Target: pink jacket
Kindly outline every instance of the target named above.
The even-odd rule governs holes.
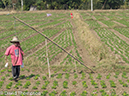
[[[24,55],[24,53],[20,46],[18,47],[14,46],[16,45],[10,45],[12,46],[8,47],[5,53],[6,56],[11,55],[12,62],[13,66],[22,65],[22,55]],[[15,65],[15,61],[17,60],[17,63]]]

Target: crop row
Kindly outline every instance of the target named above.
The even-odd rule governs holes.
[[[22,48],[24,51],[25,52],[26,52],[31,49],[33,48],[45,40],[46,39],[39,34],[36,35],[32,37],[34,38],[30,38],[23,42],[21,42]],[[35,31],[32,31],[32,30],[28,32],[24,32],[17,35],[19,38],[21,40],[29,36],[33,33],[35,33]],[[46,30],[42,33],[44,34],[49,37],[50,37],[57,33],[59,31],[57,30]],[[4,46],[4,42],[10,42],[8,40],[9,38],[1,41],[4,41],[0,43],[3,43],[1,44],[2,46],[0,47],[5,47],[11,45],[8,43],[6,44],[9,44]],[[12,39],[10,36],[10,41]],[[26,43],[28,45],[26,48]],[[1,56],[3,55],[2,53]]]
[[[15,27],[13,26],[9,28],[6,28],[10,30],[5,30],[5,32],[0,33],[1,35],[0,34],[0,39],[1,39],[10,35],[16,34],[20,33],[19,32],[20,29],[20,32],[25,31],[31,30],[29,31],[33,30],[31,29],[27,26],[25,26],[21,23],[17,24]],[[55,25],[64,21],[60,20],[56,20],[58,21],[54,21],[50,22],[51,21],[47,22],[46,21],[44,22],[40,22],[29,24],[32,26],[36,26],[39,30],[39,27],[50,25]],[[14,29],[16,26],[16,30]],[[7,25],[6,27],[8,27]],[[27,31],[27,33],[28,33],[28,32]]]
[[[118,26],[120,25],[113,22],[114,21],[110,21],[106,20],[108,21],[100,21],[105,24],[109,27],[112,27],[115,26],[113,27]]]
[[[35,31],[31,30],[26,32],[25,32],[17,34],[17,35],[19,38],[21,40],[29,36],[34,33],[37,33]],[[10,37],[6,39],[1,40],[3,41],[1,42],[0,43],[1,48],[4,48],[10,45],[9,41],[13,38],[11,37]]]
[[[92,20],[92,17],[91,16],[83,15],[82,14],[82,18],[85,20],[85,19],[88,20]]]
[[[10,77],[10,74],[5,74],[6,78],[5,76],[1,77],[0,85],[0,89],[4,87],[7,89],[22,89],[27,90],[28,88],[32,90],[38,90],[36,89],[47,90],[54,89],[56,92],[56,89],[58,89],[62,87],[65,90],[69,89],[72,85],[73,87],[71,88],[82,88],[82,91],[81,96],[85,96],[89,94],[92,96],[96,96],[95,94],[101,93],[101,96],[107,96],[110,92],[110,94],[112,93],[113,94],[109,96],[116,96],[116,92],[115,90],[118,86],[116,85],[120,85],[121,87],[128,88],[129,84],[129,80],[127,79],[128,74],[125,72],[121,73],[117,72],[115,73],[114,78],[117,79],[117,80],[114,81],[112,77],[110,79],[111,74],[110,73],[107,75],[106,76],[104,75],[102,76],[100,73],[96,76],[94,77],[93,75],[95,74],[89,74],[89,76],[87,76],[88,74],[82,72],[79,77],[77,73],[74,73],[74,77],[73,75],[74,80],[72,79],[72,81],[69,82],[69,80],[71,80],[71,77],[72,75],[68,73],[62,74],[63,73],[59,73],[57,76],[54,74],[51,75],[52,78],[57,78],[54,80],[48,80],[48,77],[43,75],[44,76],[40,76],[39,74],[36,75],[32,74],[27,77],[24,75],[20,75],[20,79],[24,79],[29,80],[25,82],[24,82],[21,80],[20,80],[16,83],[11,82],[13,81],[8,82],[5,86],[4,81],[8,79],[6,77]],[[96,90],[93,90],[93,92],[89,93],[87,90],[93,85]],[[107,85],[107,81],[108,82],[110,83],[110,87],[114,89],[108,91],[104,89],[109,87],[109,85]],[[125,90],[122,94],[123,96],[127,96],[128,93]],[[121,75],[123,79],[118,79],[116,78],[118,78],[120,74],[122,74]],[[107,79],[106,82],[102,78],[103,76],[107,77],[105,78]],[[7,70],[1,70],[2,74],[4,74],[4,72]],[[64,79],[63,80],[62,82],[57,81],[60,79]],[[12,76],[9,80],[13,80]],[[74,94],[78,94],[73,90]],[[32,86],[32,81],[33,79],[33,84]],[[99,88],[102,88],[98,90],[97,89]],[[88,80],[85,78],[89,78]],[[84,95],[84,93],[88,93],[86,94]],[[47,93],[50,92],[49,90]],[[30,81],[29,81],[30,79],[32,80]],[[79,83],[78,81],[79,78]],[[55,96],[57,95],[52,95]],[[85,90],[84,92],[83,90]],[[44,90],[43,92],[45,92]],[[67,94],[67,91],[66,92]]]
[[[58,36],[58,37],[54,39],[55,42],[61,46],[61,47],[66,48],[70,46],[74,45],[76,52],[78,59],[79,57],[81,61],[81,58],[76,48],[76,44],[74,40],[74,36],[73,35],[72,30],[67,30],[63,32]],[[52,61],[52,59],[60,53],[63,51],[56,46],[51,43],[49,43],[48,46],[48,50],[50,61]],[[44,46],[43,48],[39,50],[34,54],[32,55],[36,57],[37,57],[41,60],[45,62],[46,62],[46,56],[45,58],[46,50]],[[73,63],[70,61],[75,61],[73,60],[72,59],[69,55],[65,58],[64,58],[63,62],[60,63],[63,64],[64,62],[68,64],[70,63],[71,64]],[[67,60],[68,58],[68,62]]]
[[[115,15],[119,16],[123,16],[127,15],[128,11],[120,11],[116,12],[99,12],[100,14],[106,16],[104,15],[109,16],[109,15],[112,16],[117,16]]]
[[[118,22],[127,26],[128,28],[129,26],[129,21],[125,20],[115,20]],[[128,16],[128,18],[129,18],[129,17]]]
[[[11,24],[12,26],[11,27],[6,25],[7,29],[6,31],[5,29],[5,32],[0,33],[1,35],[0,34],[0,39],[5,37],[19,32],[19,29],[21,32],[21,30],[25,31],[23,30],[30,30],[30,28],[26,26],[25,26],[21,23],[19,22],[15,25],[17,26],[15,26]],[[56,20],[49,22],[51,21],[45,21],[35,22],[37,23],[33,22],[34,23],[29,22],[32,23],[29,25],[34,26],[38,27],[36,28],[43,27],[49,25],[54,25],[62,22],[62,20],[58,19],[60,20],[54,21]],[[15,29],[16,27],[16,31]]]
[[[114,79],[117,78],[119,79],[123,78],[121,79],[126,80],[129,84],[129,80],[126,79],[129,79],[129,74],[126,72],[122,72],[122,73],[118,71],[114,73],[103,74],[105,75],[99,73],[97,74],[90,74],[92,73],[87,74],[83,72],[77,75],[76,72],[73,77],[74,77],[74,79],[78,78],[78,75],[82,75],[81,79],[85,79],[85,78],[93,80],[94,79],[102,80],[102,78],[110,79],[110,81],[113,77]],[[1,80],[5,80],[6,79],[5,76],[8,77],[10,76],[9,72],[12,72],[11,69],[8,69],[4,68],[6,69],[1,69],[0,71],[0,75],[2,75],[3,73],[4,77],[1,77]],[[66,72],[70,72],[66,69],[62,69],[62,71]],[[69,73],[66,73],[66,77],[68,74],[68,77],[71,77]],[[31,71],[28,69],[26,69],[29,73]],[[25,71],[25,69],[20,69],[22,70],[20,71]],[[33,75],[29,76],[31,77],[35,76]],[[63,76],[63,74],[60,75]],[[22,75],[21,77],[23,78]],[[45,78],[44,80],[46,80]],[[46,76],[45,77],[46,79]]]
[[[117,15],[113,16],[114,15],[110,15],[106,16],[106,17],[112,20],[118,20],[119,18]]]
[[[14,30],[15,27],[12,23],[11,21],[10,25],[11,23],[11,28],[9,24],[9,26],[8,25],[7,26],[8,22],[7,24],[6,23],[2,23],[5,24],[6,24],[6,25],[4,25],[5,28],[6,26],[6,28],[5,32],[2,32],[1,34],[1,38],[5,37],[13,33],[15,33],[15,28]],[[29,27],[25,26],[21,23],[20,22],[16,22],[16,32],[20,30],[20,26],[21,27],[23,27],[21,29],[24,30],[27,29],[25,30],[30,29]],[[42,26],[45,22],[46,24],[48,22],[46,21],[42,22],[42,19],[40,22],[30,24],[30,25],[34,25],[38,26],[36,25],[41,26],[38,24],[42,24]],[[60,21],[60,22],[63,21],[59,19],[59,21],[55,21],[54,19],[54,21],[52,20],[53,23],[52,24],[56,24]],[[49,24],[51,24],[50,22],[49,20],[48,24],[47,24],[43,25],[46,26]],[[27,23],[28,23],[28,22],[27,21]],[[10,31],[11,31],[11,32],[10,33]]]
[[[101,16],[94,16],[95,18],[103,23],[109,27],[113,28],[114,27],[121,26],[119,24],[112,22],[114,21],[105,20],[105,18]],[[90,20],[85,20],[85,21],[90,27],[90,28],[94,29],[92,28],[97,28],[101,27],[101,25],[97,23],[98,22],[92,19],[88,19]],[[129,22],[124,20],[115,20],[118,22],[127,26],[129,25]],[[116,19],[116,18],[115,17],[115,19]]]
[[[129,38],[129,34],[128,30],[129,30],[128,28],[113,28],[120,33],[128,38]]]
[[[34,34],[36,35],[31,37],[34,37],[32,38],[28,38],[25,42],[21,42],[21,45],[24,45],[22,47],[24,51],[25,49],[25,53],[26,52],[31,49],[33,48],[38,44],[44,41],[45,39],[41,36],[38,34],[38,35],[34,33],[36,33],[36,32],[32,30],[27,30],[29,31],[19,32],[20,33],[16,35],[19,37],[20,41],[21,40],[30,36],[31,36],[31,33],[33,35]],[[57,30],[46,30],[42,33],[44,34],[49,37],[50,37],[57,33],[59,31]],[[10,39],[11,41],[12,37],[10,37],[6,39],[1,40],[4,41],[0,43],[2,44],[0,44],[3,49],[11,44],[9,42],[8,40]],[[11,33],[12,32],[7,32],[7,35],[10,34],[15,33],[14,32],[14,31]],[[57,22],[53,22],[52,24],[54,25],[56,23],[57,25]],[[26,43],[28,45],[32,45],[27,47],[26,47]],[[3,53],[2,51],[1,56],[3,56],[4,52]],[[19,30],[16,30],[16,34],[17,32]],[[2,33],[5,34],[6,36],[6,33]],[[27,28],[26,25],[25,27]]]
[[[51,17],[47,17],[47,15],[45,13],[37,15],[38,14],[32,13],[34,14],[28,13],[27,13],[23,15],[21,14],[15,14],[15,16],[16,16],[22,20],[28,22],[26,23],[31,23],[33,21],[38,21],[36,20],[41,21],[42,21],[46,20],[44,21],[53,20],[51,19],[56,20],[64,18],[67,18],[68,20],[68,15],[64,14],[60,15],[59,13],[57,14],[52,13],[52,16]],[[10,26],[14,23],[14,19],[12,15],[5,16],[5,14],[2,19],[1,26],[4,26],[2,27],[6,26]],[[18,24],[20,23],[16,21],[16,24]],[[7,21],[8,19],[8,23]]]
[[[128,52],[129,48],[128,46],[129,46],[125,41],[124,41],[117,36],[111,31],[107,29],[95,29],[95,30],[100,37],[101,39],[101,41],[106,42],[104,43],[110,47],[113,52],[114,50],[116,55],[117,54],[121,56],[126,63],[129,63],[129,50]]]
[[[40,21],[44,21],[45,19],[45,21],[54,20],[58,20],[64,18],[65,18],[69,19],[67,14],[64,14],[64,16],[59,14],[60,13],[56,14],[52,13],[52,16],[51,17],[47,17],[47,15],[45,14],[40,14],[40,15],[33,13],[34,14],[28,13],[24,14],[14,14],[14,15],[24,21],[27,21],[28,24],[31,20],[31,23],[33,21],[37,21],[37,19],[40,23]],[[13,24],[14,23],[14,19],[12,15],[7,15],[9,16],[4,15],[3,17],[2,15],[2,19],[1,26],[3,24],[7,26]],[[19,23],[19,21],[18,23],[16,19],[16,24]]]
[[[94,12],[96,13],[90,12],[86,12],[88,13],[86,14],[87,13],[82,12],[84,13],[81,12],[80,14],[82,15],[83,19],[87,19],[85,18],[89,19],[93,19],[90,17],[93,16],[98,20],[104,20],[106,19],[102,16],[105,16],[109,18],[110,19],[117,20],[121,18],[124,19],[128,19],[129,17],[126,11],[122,12],[118,11],[120,12]],[[87,14],[90,14],[92,16],[87,15]]]
[[[91,28],[96,28],[97,26],[97,28],[101,26],[102,25],[98,24],[99,23],[93,20],[91,21],[85,21],[90,27]]]
[[[65,39],[67,41],[66,44],[63,44],[65,42],[64,39],[65,37],[64,36],[67,36],[67,32],[66,31],[61,33],[58,37],[54,39],[55,42],[59,44],[61,44],[62,43],[63,46],[62,47],[66,46],[65,47],[68,46],[68,41],[67,40],[69,40],[69,39],[67,39],[67,37],[66,37],[66,39]],[[57,48],[57,46],[56,46],[51,43],[48,44],[49,55],[51,55],[54,54],[55,52],[60,51],[59,48]],[[36,52],[37,55],[38,55],[39,58],[40,58],[40,56],[42,55],[42,52],[43,52],[43,55],[45,53],[45,47],[44,48],[39,50],[39,51]],[[65,45],[67,45],[65,46]],[[62,39],[62,40],[61,40]],[[40,54],[40,55],[39,55]]]
[[[106,20],[106,18],[102,16],[93,16],[98,20]]]
[[[126,15],[121,14],[123,15],[119,16],[121,18],[125,20],[128,20],[129,19],[129,15],[124,14]]]

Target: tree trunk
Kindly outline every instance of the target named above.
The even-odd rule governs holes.
[[[108,0],[105,0],[104,5],[103,4],[102,9],[104,8],[107,1]]]
[[[23,12],[23,0],[21,0],[21,9]]]
[[[13,5],[13,11],[14,9],[14,3]]]

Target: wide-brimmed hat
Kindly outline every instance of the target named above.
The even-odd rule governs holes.
[[[12,40],[10,42],[12,43],[21,42],[19,41],[17,36],[14,36]]]

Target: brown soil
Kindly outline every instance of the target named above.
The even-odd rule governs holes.
[[[29,50],[25,56],[26,57],[28,57],[36,52],[45,46],[45,41],[41,43],[34,48],[30,50]],[[49,38],[52,40],[59,36],[64,30],[65,32],[65,29],[63,29],[56,34]],[[49,41],[48,42],[49,44]]]
[[[95,33],[96,38],[101,42],[101,39],[96,32],[92,29],[91,28],[91,33],[92,31],[94,35]]]
[[[127,26],[116,21],[112,21],[115,23],[121,25],[119,26],[127,27]]]
[[[108,26],[100,21],[96,21],[103,27],[108,27]]]
[[[88,13],[85,13],[90,16],[92,16]]]
[[[95,20],[97,19],[93,16],[92,15],[93,20]]]
[[[67,54],[63,51],[57,55],[51,62],[51,65],[59,66],[60,64],[63,60],[68,54]],[[73,46],[70,46],[65,49],[66,50],[68,51],[66,52],[70,52],[73,48]]]
[[[121,34],[117,31],[113,29],[109,29],[113,32],[119,37],[123,40],[128,44],[129,44],[129,38],[128,38]]]
[[[48,94],[55,90],[56,91],[58,92],[57,95],[58,96],[62,93],[62,91],[66,90],[67,94],[67,96],[72,92],[76,92],[76,96],[80,96],[80,95],[84,90],[88,92],[88,94],[86,95],[90,96],[93,91],[96,90],[98,91],[97,95],[100,96],[101,96],[101,93],[99,92],[101,89],[105,90],[108,95],[109,93],[109,96],[110,96],[111,92],[112,92],[111,89],[113,89],[115,90],[117,95],[122,96],[122,92],[123,94],[125,90],[126,91],[128,95],[129,94],[128,87],[123,87],[119,82],[119,80],[121,80],[129,86],[128,82],[127,84],[127,79],[126,79],[122,77],[122,73],[119,74],[117,79],[114,77],[115,73],[110,73],[111,75],[109,79],[106,79],[106,75],[107,77],[108,73],[99,73],[102,75],[101,79],[97,79],[95,78],[99,75],[97,74],[92,74],[93,80],[98,84],[98,88],[95,88],[94,85],[91,84],[91,79],[89,78],[89,74],[87,73],[85,74],[85,78],[83,79],[81,79],[82,75],[78,73],[77,72],[78,78],[74,79],[74,74],[75,73],[71,72],[68,74],[70,75],[69,79],[66,79],[64,74],[69,72],[66,72],[58,71],[58,73],[56,73],[54,77],[50,78],[49,79],[47,75],[47,80],[50,82],[46,88],[47,89],[41,89],[44,84],[45,84],[43,78],[42,80],[42,76],[46,76],[46,75],[43,71],[42,75],[39,70],[39,73],[38,71],[34,72],[31,71],[29,72],[25,70],[26,71],[21,71],[21,75],[25,75],[27,77],[32,74],[36,75],[39,74],[40,74],[40,77],[38,77],[38,80],[34,80],[34,77],[30,78],[30,80],[26,80],[25,78],[21,79],[19,79],[21,82],[22,86],[19,86],[19,89],[13,88],[13,87],[18,83],[13,80],[13,84],[11,88],[12,89],[6,89],[6,85],[10,83],[8,82],[11,82],[12,81],[8,79],[12,76],[11,72],[8,72],[10,76],[8,77],[6,77],[5,81],[4,79],[4,84],[1,89],[1,91],[13,92],[14,91],[22,91],[22,92],[26,90],[26,91],[30,92],[39,91],[41,93],[45,90],[47,90],[49,93],[46,95],[48,96]],[[52,89],[53,83],[53,81],[56,81],[54,80],[58,81],[58,85],[56,89]],[[30,81],[31,83],[31,85],[27,88],[26,89],[22,87],[25,85],[26,81]],[[101,80],[105,80],[104,81],[107,87],[106,88],[102,88],[101,84],[100,83]],[[110,82],[108,81],[113,80],[116,86],[116,88],[114,88],[110,86]],[[63,83],[64,81],[68,81],[68,88],[63,88]],[[32,89],[33,86],[36,86],[36,82],[39,81],[40,81],[40,85],[37,86],[38,89]],[[82,84],[83,81],[86,81],[86,83],[88,86],[88,88],[84,88]],[[62,78],[58,79],[56,78],[59,73],[62,73]],[[78,83],[75,85],[73,85],[72,82],[75,81]],[[5,76],[6,73],[5,72],[0,76]],[[128,76],[129,74],[127,74],[127,78]]]
[[[105,16],[103,16],[107,19],[105,20],[111,20]]]

